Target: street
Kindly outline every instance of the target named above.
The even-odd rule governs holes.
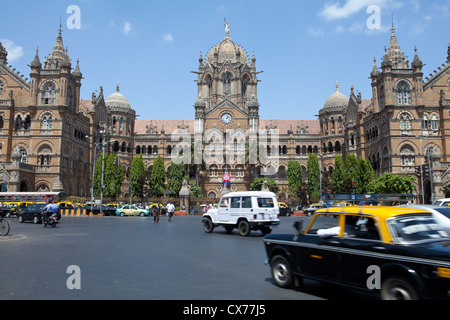
[[[201,217],[175,217],[170,224],[166,217],[162,217],[159,224],[155,224],[152,218],[130,217],[64,217],[55,229],[29,223],[21,224],[14,218],[10,219],[11,235],[0,239],[0,259],[1,281],[0,300],[28,299],[99,300],[310,300],[360,298],[360,294],[312,281],[306,281],[304,286],[295,290],[285,290],[277,287],[272,280],[269,267],[264,264],[266,257],[261,232],[253,232],[246,238],[239,236],[236,229],[230,236],[223,228],[218,228],[211,234],[206,234],[202,228]],[[309,219],[294,217],[283,217],[281,225],[274,233],[292,233],[294,221]],[[79,289],[69,290],[68,280],[73,273],[71,266],[79,268]]]

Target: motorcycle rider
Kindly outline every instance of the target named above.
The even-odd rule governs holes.
[[[56,200],[53,200],[53,202],[44,207],[43,212],[43,219],[44,221],[48,221],[49,217],[53,215],[54,214],[58,214],[60,210],[59,206],[57,204]]]

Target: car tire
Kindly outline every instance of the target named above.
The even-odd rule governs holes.
[[[291,267],[288,261],[284,256],[279,255],[272,258],[271,265],[271,271],[273,279],[277,286],[287,289],[291,289],[294,283],[294,279]]]
[[[249,235],[251,230],[250,231],[250,227],[247,221],[243,220],[238,223],[238,229],[241,236],[245,237]]]
[[[120,215],[121,217],[125,217],[125,213],[123,212],[121,212]]]
[[[212,233],[214,229],[214,224],[212,222],[211,218],[208,217],[203,220],[203,228],[206,233]]]
[[[416,291],[409,281],[402,277],[391,277],[382,282],[381,295],[382,300],[418,300],[418,296]]]
[[[19,216],[18,219],[19,223],[24,223],[23,217],[21,216]]]
[[[33,223],[35,224],[39,224],[39,218],[35,216],[33,219]]]
[[[267,235],[271,234],[272,232],[272,228],[270,227],[264,227],[260,229],[262,230],[261,231],[264,236]]]

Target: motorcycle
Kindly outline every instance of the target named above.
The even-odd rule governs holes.
[[[43,213],[42,221],[43,227],[47,227],[47,225],[51,225],[54,229],[56,227],[57,221],[57,215],[58,214],[54,213],[49,216],[48,217],[46,213]]]

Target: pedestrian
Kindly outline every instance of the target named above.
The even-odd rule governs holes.
[[[159,223],[159,220],[161,211],[159,207],[159,205],[155,205],[153,208],[154,220],[155,223]]]
[[[170,223],[173,215],[174,215],[175,207],[172,203],[168,203],[166,207],[168,212],[169,221]]]

